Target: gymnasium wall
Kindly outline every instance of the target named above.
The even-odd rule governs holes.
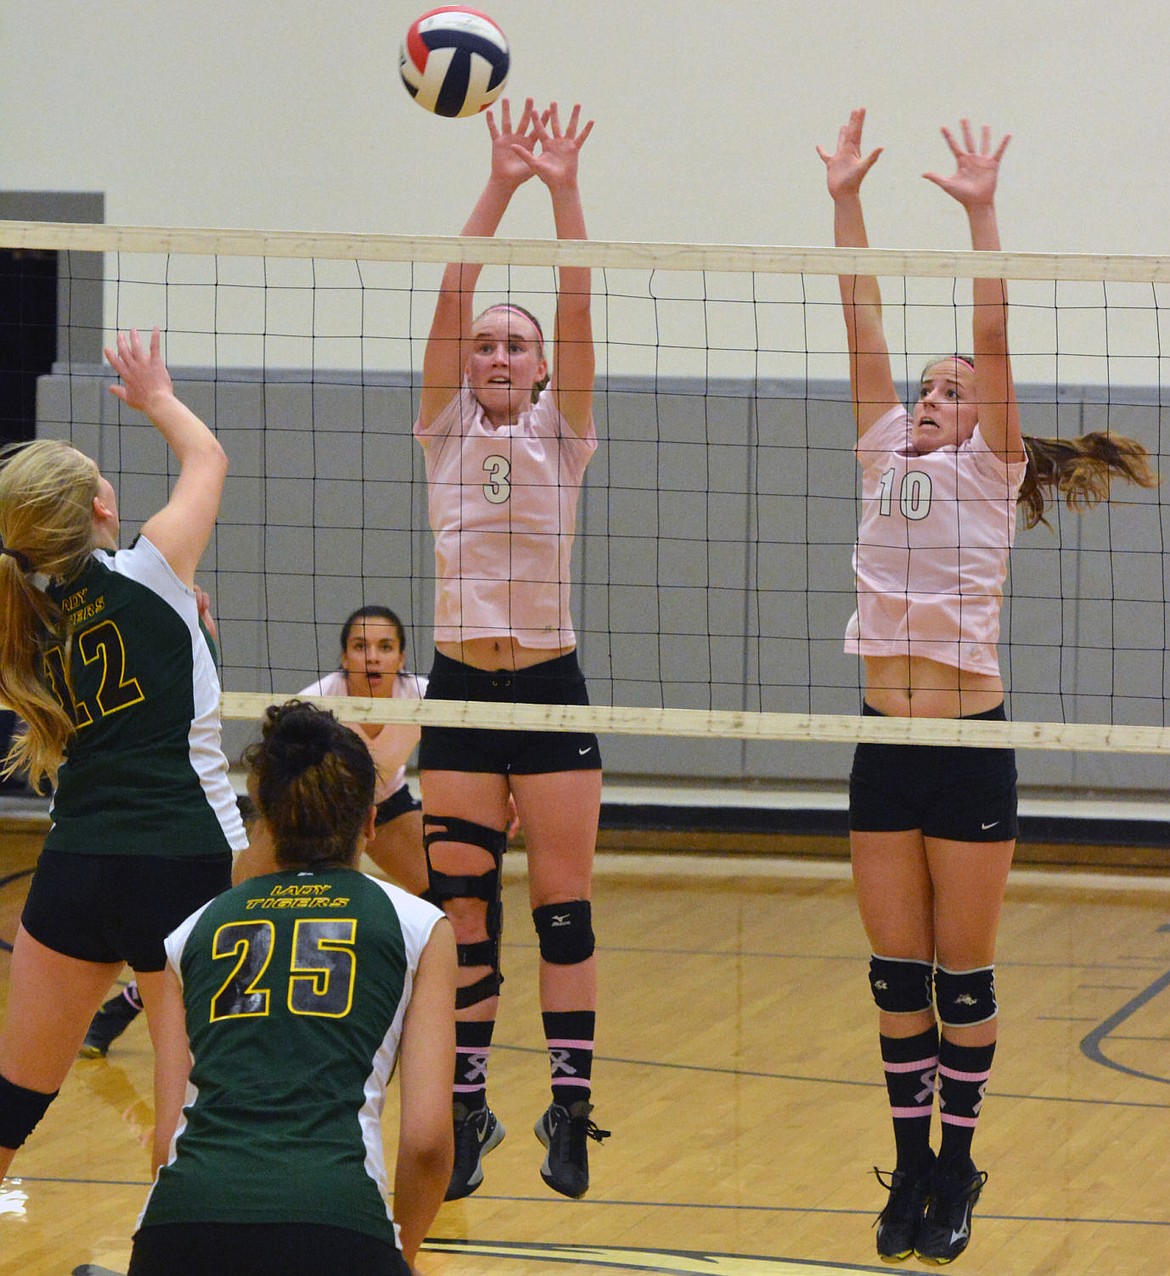
[[[1165,7],[1151,0],[1104,5],[1083,0],[988,0],[966,7],[921,0],[826,4],[818,0],[740,0],[717,6],[665,0],[493,0],[485,6],[509,34],[514,55],[509,93],[582,102],[598,123],[581,162],[589,233],[600,239],[810,245],[828,242],[832,219],[816,144],[831,145],[851,106],[868,106],[867,141],[886,150],[866,186],[872,242],[883,247],[956,248],[968,242],[963,214],[920,175],[951,161],[937,128],[966,116],[1014,135],[1004,163],[1000,210],[1005,247],[1031,251],[1170,253],[1170,167],[1149,158],[1165,149],[1163,121],[1170,117],[1170,80],[1165,73]],[[6,0],[0,11],[0,189],[105,192],[107,221],[118,224],[431,234],[458,232],[486,173],[487,135],[482,121],[437,119],[413,104],[397,80],[398,44],[423,0],[202,0],[198,5],[166,0],[124,11],[66,0]],[[544,236],[552,231],[547,199],[535,182],[519,194],[502,231],[517,236]]]

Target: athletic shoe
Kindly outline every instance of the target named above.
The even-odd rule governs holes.
[[[968,1156],[955,1166],[937,1163],[931,1177],[928,1204],[923,1224],[915,1241],[915,1254],[920,1261],[940,1265],[950,1263],[964,1251],[969,1243],[972,1211],[988,1178],[987,1173],[978,1170]]]
[[[455,1102],[453,1106],[454,1128],[454,1161],[451,1179],[444,1199],[448,1201],[464,1198],[475,1191],[483,1180],[482,1158],[503,1140],[506,1130],[488,1106],[471,1112],[463,1103]]]
[[[916,1241],[924,1219],[934,1158],[931,1152],[930,1158],[917,1173],[903,1171],[883,1172],[874,1166],[874,1172],[882,1186],[889,1191],[888,1201],[876,1220],[876,1241],[878,1257],[885,1263],[898,1263],[904,1261],[914,1253]]]
[[[536,1122],[533,1132],[548,1151],[540,1171],[542,1178],[555,1191],[573,1199],[584,1197],[589,1185],[587,1138],[599,1142],[610,1136],[611,1131],[599,1129],[591,1119],[592,1106],[587,1100],[580,1100],[567,1107],[552,1103]]]
[[[79,1053],[80,1057],[94,1059],[106,1056],[111,1043],[122,1034],[141,1012],[142,1007],[132,1002],[122,991],[102,1004],[93,1018]]]

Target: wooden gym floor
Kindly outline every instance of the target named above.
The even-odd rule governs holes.
[[[504,995],[491,1066],[490,1097],[509,1135],[485,1162],[485,1181],[474,1197],[442,1207],[418,1266],[425,1276],[533,1276],[537,1273],[707,1273],[711,1276],[806,1276],[826,1272],[890,1271],[877,1262],[871,1224],[884,1199],[870,1167],[890,1164],[891,1143],[866,974],[867,953],[844,863],[725,854],[689,855],[673,849],[662,854],[606,852],[599,858],[595,913],[602,965],[594,1117],[614,1135],[591,1151],[592,1187],[580,1203],[555,1197],[538,1178],[542,1152],[530,1129],[547,1102],[547,1069],[536,1000],[536,945],[528,915],[521,851],[510,854],[505,893]],[[1170,874],[1105,875],[1021,869],[1009,887],[997,971],[1001,1010],[1001,1045],[976,1144],[977,1161],[990,1175],[959,1270],[968,1276],[1166,1275],[1170,1263]],[[0,1188],[0,1274],[27,1276],[126,1270],[134,1221],[147,1191],[147,1140],[152,1121],[148,1037],[139,1020],[101,1061],[81,1061]],[[0,837],[0,939],[10,943],[42,834],[10,825]],[[393,1142],[396,1098],[391,1095],[386,1137]],[[0,953],[0,974],[6,985],[7,949]]]

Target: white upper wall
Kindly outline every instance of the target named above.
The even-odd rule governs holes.
[[[511,95],[582,102],[598,123],[582,160],[582,184],[591,236],[605,239],[809,245],[831,243],[831,214],[815,144],[831,144],[851,106],[869,107],[868,141],[887,150],[866,186],[871,241],[882,248],[965,248],[961,210],[919,175],[951,160],[937,129],[964,116],[1013,133],[1001,182],[1000,217],[1005,248],[1036,251],[1170,253],[1170,167],[1166,160],[1170,98],[1165,9],[1151,0],[1104,5],[1076,0],[983,0],[967,5],[913,0],[747,0],[720,5],[668,0],[481,0],[512,42]],[[398,82],[397,59],[401,34],[426,3],[395,0],[151,0],[139,6],[57,0],[6,0],[0,11],[0,189],[104,190],[110,223],[427,234],[457,233],[478,192],[488,159],[484,122],[433,118],[413,103]],[[520,195],[500,233],[543,237],[551,232],[547,201],[535,183]]]

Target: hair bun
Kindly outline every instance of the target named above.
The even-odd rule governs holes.
[[[299,703],[285,707],[272,741],[276,753],[282,757],[287,766],[298,774],[320,764],[330,752],[331,743],[328,725],[311,705]]]

